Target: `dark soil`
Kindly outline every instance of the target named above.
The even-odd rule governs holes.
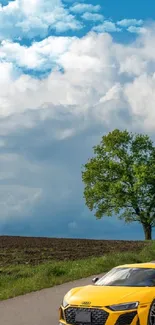
[[[133,241],[111,240],[98,240],[78,239],[44,238],[28,237],[4,236],[0,236],[0,266],[3,266],[13,264],[28,264],[35,265],[52,260],[74,260],[81,259],[93,256],[101,256],[106,253],[115,252],[125,252],[129,251],[134,252],[138,252],[144,248],[148,243],[143,241]]]

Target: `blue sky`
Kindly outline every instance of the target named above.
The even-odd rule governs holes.
[[[83,196],[83,185],[81,179],[81,167],[93,153],[91,148],[100,141],[102,135],[117,127],[138,132],[147,132],[155,140],[155,113],[154,109],[155,95],[155,23],[155,6],[152,0],[148,4],[144,1],[105,1],[39,0],[15,0],[10,2],[3,0],[0,7],[0,234],[42,236],[117,239],[143,239],[143,233],[141,227],[137,224],[127,225],[113,217],[96,221],[94,215],[86,208]]]

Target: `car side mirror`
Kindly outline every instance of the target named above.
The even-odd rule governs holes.
[[[95,284],[99,279],[99,277],[96,277],[92,279],[92,282]]]

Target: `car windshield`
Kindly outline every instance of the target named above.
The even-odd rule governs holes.
[[[151,268],[138,268],[124,267],[120,267],[118,268],[114,268],[95,283],[95,285],[100,286],[123,286],[128,287],[126,286],[133,287],[143,287],[147,286],[148,287],[155,286],[155,269]]]

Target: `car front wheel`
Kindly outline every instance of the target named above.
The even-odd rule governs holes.
[[[155,301],[154,299],[151,305],[148,317],[148,325],[155,325]]]

